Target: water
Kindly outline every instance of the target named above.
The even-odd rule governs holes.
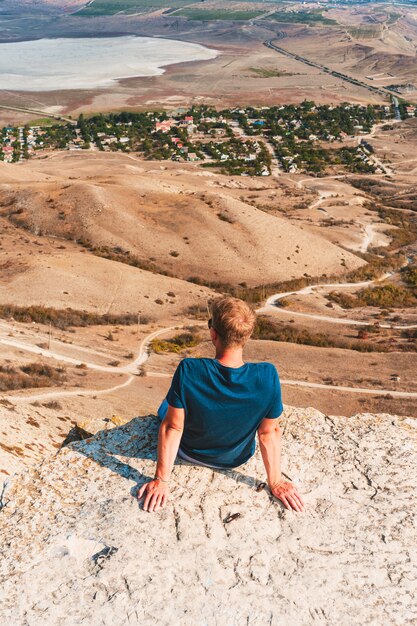
[[[123,36],[108,38],[59,38],[0,44],[0,90],[37,91],[48,91],[68,89],[87,89],[113,86],[118,79],[139,76],[150,76],[163,74],[163,66],[181,62],[212,59],[216,56],[216,52],[198,44],[148,37]]]

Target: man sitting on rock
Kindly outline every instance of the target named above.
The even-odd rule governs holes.
[[[245,302],[231,297],[219,297],[211,303],[211,318],[208,323],[211,339],[216,351],[215,358],[185,358],[179,364],[175,372],[166,398],[158,410],[158,415],[162,421],[159,432],[157,462],[155,478],[141,487],[138,493],[139,498],[144,497],[143,509],[150,512],[165,507],[169,494],[169,481],[176,455],[193,464],[219,469],[235,468],[247,462],[255,452],[255,437],[257,432],[270,490],[288,509],[304,511],[303,501],[294,484],[283,480],[280,469],[281,453],[281,432],[278,420],[283,411],[279,377],[274,365],[266,362],[254,363],[244,362],[242,356],[244,346],[252,334],[255,326],[255,314]]]

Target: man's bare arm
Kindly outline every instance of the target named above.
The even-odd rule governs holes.
[[[262,458],[265,466],[269,486],[273,495],[282,501],[285,507],[289,509],[293,509],[300,512],[304,511],[304,503],[296,487],[293,483],[284,481],[281,474],[281,457],[282,435],[278,419],[273,419],[265,418],[261,423],[258,429],[258,435]]]
[[[168,498],[169,492],[169,488],[168,483],[179,447],[184,427],[185,412],[184,409],[174,408],[170,404],[166,416],[161,424],[158,437],[158,447],[156,471],[154,480],[142,486],[138,493],[138,498],[145,497],[143,506],[144,510],[151,512],[164,507]]]

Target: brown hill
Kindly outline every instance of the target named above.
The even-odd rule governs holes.
[[[63,243],[56,239],[24,233],[4,220],[0,220],[1,247],[0,252],[0,303],[8,303],[21,306],[43,305],[62,309],[68,307],[102,314],[111,313],[139,312],[150,319],[168,318],[182,313],[191,305],[200,304],[203,308],[208,298],[215,294],[211,290],[177,279],[153,273],[132,266],[95,256],[72,242]]]
[[[171,164],[167,167],[135,160],[136,167],[123,155],[60,155],[55,159],[24,164],[19,168],[23,182],[9,181],[7,171],[0,169],[0,201],[3,215],[32,232],[48,234],[88,243],[93,246],[105,246],[129,252],[145,262],[151,261],[155,267],[184,279],[192,277],[235,284],[243,281],[250,285],[274,282],[307,274],[316,275],[324,272],[339,274],[364,264],[361,259],[318,236],[290,223],[287,219],[270,215],[238,199],[234,188],[214,191],[215,178],[226,179],[191,166]]]

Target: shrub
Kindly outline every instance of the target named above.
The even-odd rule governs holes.
[[[253,337],[255,339],[269,340],[321,347],[333,347],[356,350],[364,352],[379,351],[385,351],[386,347],[382,345],[376,345],[362,340],[358,342],[350,342],[343,339],[335,338],[330,338],[326,335],[322,333],[313,333],[306,329],[299,329],[275,322],[269,318],[262,316],[258,316]]]
[[[417,266],[415,265],[411,265],[407,267],[406,267],[401,270],[401,275],[402,279],[406,284],[406,285],[417,288]]]
[[[29,388],[47,387],[61,385],[66,379],[65,370],[59,367],[55,368],[41,363],[32,363],[18,367],[12,367],[8,365],[0,365],[0,391]]]
[[[187,348],[196,346],[200,342],[199,338],[197,334],[192,332],[186,332],[178,335],[170,339],[164,340],[154,339],[151,343],[151,347],[154,352],[158,354],[165,352],[169,352],[178,353]]]
[[[369,287],[361,290],[355,294],[348,294],[337,292],[331,292],[327,297],[346,309],[361,307],[388,307],[392,308],[405,307],[412,307],[417,306],[417,296],[409,289],[391,284],[379,286],[373,288]]]
[[[44,403],[43,404],[44,407],[49,409],[58,410],[62,409],[62,407],[60,403],[52,400],[53,401],[51,401]]]
[[[50,324],[55,327],[63,330],[71,326],[82,327],[93,325],[111,325],[115,324],[128,325],[137,324],[137,314],[132,314],[128,313],[119,315],[113,314],[105,314],[101,315],[85,311],[81,311],[70,308],[64,309],[57,309],[50,307],[32,305],[27,307],[6,304],[0,306],[0,317],[5,318],[12,318],[19,322],[29,323],[33,322],[45,324]]]
[[[235,219],[234,219],[225,213],[223,212],[218,212],[217,215],[219,219],[228,223],[233,224],[235,223]]]

